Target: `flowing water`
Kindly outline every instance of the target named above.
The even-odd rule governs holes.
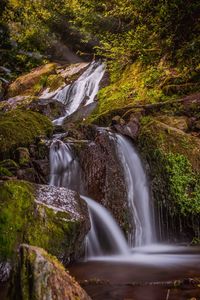
[[[88,257],[92,257],[101,256],[111,253],[112,254],[127,255],[129,252],[128,246],[124,236],[119,226],[114,219],[107,209],[106,209],[101,205],[89,198],[84,196],[81,196],[86,202],[88,204],[91,223],[91,229],[87,237],[87,253]]]
[[[155,233],[152,214],[152,210],[150,204],[150,196],[147,178],[145,173],[139,156],[136,150],[131,142],[125,137],[119,134],[110,133],[110,137],[114,142],[117,150],[118,156],[124,172],[124,179],[126,184],[127,192],[127,199],[129,207],[131,217],[129,221],[132,225],[132,229],[129,233],[128,240],[130,247],[136,246],[136,247],[144,245],[150,244],[156,241]]]
[[[64,144],[61,140],[55,139],[52,143],[50,149],[50,180],[49,184],[52,185],[60,187],[65,187],[82,193],[83,189],[81,177],[81,172],[78,161],[73,153],[72,149],[69,144]]]
[[[86,239],[87,250],[86,261],[71,265],[70,270],[79,282],[87,280],[88,284],[83,286],[93,299],[118,300],[125,299],[146,300],[173,300],[194,298],[199,300],[200,295],[199,288],[175,291],[160,285],[151,287],[151,282],[174,280],[200,276],[200,250],[196,248],[164,245],[155,244],[156,240],[155,229],[148,183],[139,155],[130,141],[121,135],[108,132],[110,139],[114,144],[123,172],[127,191],[127,200],[130,211],[130,221],[132,228],[127,241],[117,223],[106,209],[88,197],[82,196],[82,198],[88,205],[91,224],[91,229]],[[51,174],[50,185],[63,186],[80,191],[81,178],[77,175],[80,169],[78,162],[75,158],[71,147],[58,140],[54,140],[51,146],[50,153]],[[66,115],[76,111],[82,102],[86,104],[94,100],[100,82],[99,78],[103,76],[104,68],[100,63],[93,63],[73,85],[66,87],[56,95],[56,99],[66,104]],[[59,124],[64,119],[57,119],[53,124]]]
[[[94,102],[96,96],[99,89],[99,85],[102,78],[105,72],[105,65],[99,62],[93,61],[84,73],[73,83],[67,86],[60,90],[55,94],[53,98],[65,104],[66,113],[64,117],[60,117],[52,122],[56,125],[61,125],[66,117],[70,115],[78,109],[81,104],[85,106]]]

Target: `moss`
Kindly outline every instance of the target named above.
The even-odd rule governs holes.
[[[145,104],[160,102],[176,99],[182,95],[186,95],[193,92],[199,91],[200,89],[199,83],[194,81],[196,80],[189,69],[180,70],[182,69],[173,68],[165,62],[166,63],[160,62],[159,64],[151,65],[145,65],[138,61],[129,66],[122,72],[121,76],[113,76],[119,79],[114,81],[108,86],[100,90],[98,94],[98,106],[88,119],[88,123],[98,123],[99,119],[106,115],[109,115],[112,110],[115,110],[138,103]]]
[[[0,177],[5,176],[12,177],[13,175],[9,170],[1,166],[0,167]]]
[[[6,168],[10,170],[15,170],[19,168],[18,164],[13,160],[11,159],[6,159],[0,162],[0,166]]]
[[[58,89],[59,87],[63,86],[64,83],[65,85],[65,81],[64,77],[60,76],[62,75],[56,74],[52,74],[54,75],[50,75],[48,78],[46,83],[46,87],[50,88],[49,89],[49,91],[53,91]]]
[[[155,189],[157,193],[162,193],[169,206],[172,206],[173,213],[180,213],[184,215],[188,213],[193,214],[200,214],[200,194],[199,190],[200,156],[199,149],[200,145],[200,141],[196,138],[184,133],[180,130],[159,122],[156,120],[151,118],[150,120],[146,119],[144,123],[138,139],[140,149],[142,154],[150,165],[154,180],[153,184],[158,185]]]
[[[47,117],[35,112],[18,110],[13,110],[2,115],[0,122],[0,147],[1,151],[0,152],[3,157],[8,153],[9,153],[15,149],[20,146],[26,146],[33,142],[34,142],[35,138],[41,135],[51,135],[53,127],[51,121]]]
[[[29,183],[9,181],[0,186],[0,222],[0,255],[1,259],[9,258],[13,257],[14,252],[19,242],[23,240],[26,229],[27,223],[33,212],[33,197],[31,185],[27,184]]]
[[[74,254],[74,247],[79,236],[82,224],[78,221],[70,220],[68,212],[55,211],[44,204],[35,202],[35,189],[33,185],[24,181],[12,180],[0,185],[0,259],[15,259],[15,252],[20,243],[26,243],[36,246],[42,247],[53,255],[57,256],[61,260],[67,262],[70,256]]]

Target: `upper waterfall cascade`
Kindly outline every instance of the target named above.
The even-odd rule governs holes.
[[[74,112],[82,105],[86,106],[94,101],[99,89],[100,82],[105,72],[105,65],[102,63],[93,61],[90,65],[82,75],[73,83],[66,86],[60,90],[55,94],[54,93],[53,99],[57,100],[63,103],[65,106],[66,111],[65,116],[54,120],[53,123],[56,125],[61,125],[66,116],[70,115]]]

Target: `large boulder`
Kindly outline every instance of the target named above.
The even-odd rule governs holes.
[[[19,253],[18,267],[16,271],[14,283],[10,299],[15,300],[19,300],[23,299],[30,300],[47,300],[45,299],[52,300],[73,300],[71,299],[89,300],[91,299],[86,293],[79,285],[68,273],[55,257],[51,256],[47,252],[40,248],[24,244],[20,246]]]
[[[84,248],[84,239],[89,229],[89,219],[86,205],[76,192],[63,188],[59,188],[51,186],[35,185],[24,181],[10,180],[11,181],[1,182],[0,189],[0,262],[5,263],[9,261],[12,265],[15,260],[16,251],[20,243],[27,243],[44,248],[51,254],[56,256],[61,261],[66,264],[73,260],[78,258],[83,254]]]
[[[90,135],[91,140],[87,143],[82,143],[82,145],[74,146],[76,147],[80,162],[80,165],[83,171],[84,177],[84,184],[87,192],[89,196],[97,201],[102,204],[111,211],[115,218],[126,233],[129,230],[128,213],[127,193],[124,178],[123,170],[116,152],[116,148],[112,140],[111,141],[107,132],[99,132],[98,130],[92,133],[95,135]],[[84,129],[89,133],[91,129],[88,127]]]
[[[35,112],[29,111],[18,110],[14,110],[3,114],[0,121],[0,154],[1,158],[10,158],[15,150],[19,147],[29,145],[35,141],[38,136],[43,135],[51,135],[53,127],[51,121],[47,117]]]

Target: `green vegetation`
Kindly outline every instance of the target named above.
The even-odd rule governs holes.
[[[29,183],[15,180],[17,181],[8,181],[0,185],[0,259],[2,260],[15,257],[17,247],[22,243],[26,243],[37,246],[42,247],[51,253],[61,259],[66,255],[66,259],[74,252],[74,245],[80,232],[81,224],[75,221],[71,221],[67,212],[58,212],[41,203],[34,202],[35,196],[35,186]]]
[[[1,116],[0,123],[0,142],[1,154],[3,157],[6,156],[6,153],[9,153],[17,148],[16,147],[29,145],[31,143],[40,135],[50,135],[52,132],[52,124],[50,120],[46,117],[38,113],[30,111],[14,110],[6,113]]]
[[[200,192],[199,187],[200,179],[199,175],[200,171],[200,159],[199,150],[200,143],[198,139],[190,136],[173,127],[166,125],[165,124],[146,117],[143,123],[142,129],[138,139],[139,147],[144,158],[149,164],[151,169],[153,181],[153,188],[158,198],[163,196],[163,200],[166,206],[171,207],[172,214],[180,214],[185,216],[188,214],[192,214],[196,215],[200,213]],[[158,202],[162,200],[159,198]]]
[[[28,225],[29,219],[33,218],[34,211],[33,202],[33,191],[31,185],[27,183],[23,182],[15,182],[9,181],[0,186],[0,223],[0,258],[3,259],[12,257],[17,246],[19,242],[24,240],[24,235]]]

